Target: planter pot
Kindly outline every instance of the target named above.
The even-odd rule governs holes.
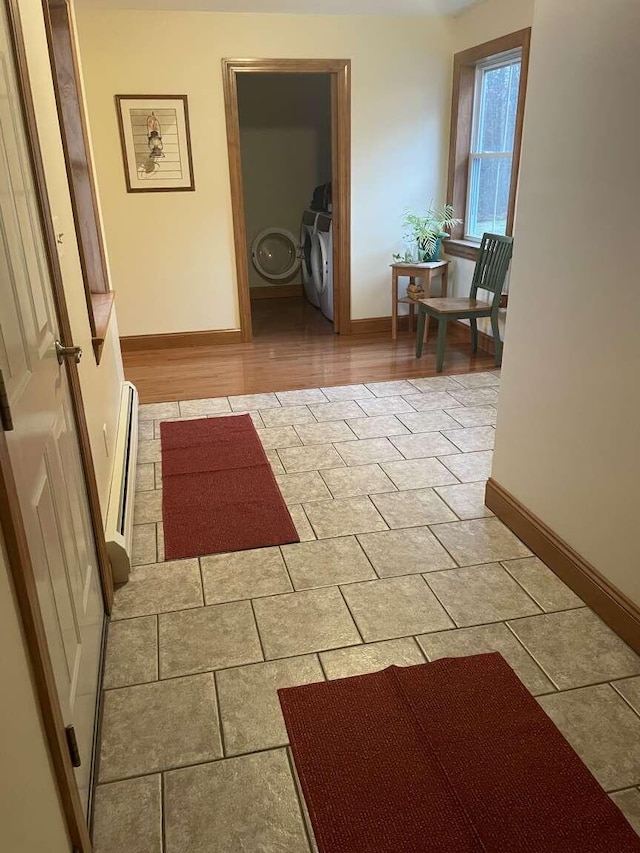
[[[439,260],[442,242],[442,238],[438,238],[433,249],[432,253],[426,253],[423,249],[418,248],[418,257],[420,263],[433,262]]]

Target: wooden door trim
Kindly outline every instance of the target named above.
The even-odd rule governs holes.
[[[61,804],[72,845],[81,853],[90,853],[92,848],[88,828],[68,750],[61,707],[59,701],[36,588],[35,578],[5,434],[0,428],[0,522],[32,671],[35,690]],[[72,343],[71,327],[66,302],[40,148],[23,36],[17,0],[4,0],[13,52],[26,136],[55,307],[61,340],[66,346]],[[113,581],[107,554],[98,492],[77,367],[73,361],[66,359],[66,368],[80,451],[102,588],[105,610],[110,613],[113,600]]]
[[[346,59],[222,59],[227,141],[230,175],[232,215],[240,323],[244,343],[252,340],[252,327],[245,212],[241,158],[237,79],[239,73],[322,73],[331,75],[332,152],[333,218],[334,328],[338,334],[350,334],[351,330],[351,61]]]

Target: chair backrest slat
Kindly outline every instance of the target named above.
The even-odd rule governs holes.
[[[473,277],[470,294],[471,298],[477,298],[477,289],[482,289],[493,293],[492,307],[498,308],[513,249],[513,237],[485,233],[482,238]]]

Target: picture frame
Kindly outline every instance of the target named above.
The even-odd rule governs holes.
[[[116,95],[115,97],[127,193],[195,191],[191,147],[187,95]]]

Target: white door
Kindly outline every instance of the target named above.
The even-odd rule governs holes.
[[[77,782],[86,808],[89,789],[101,641],[104,613],[94,544],[65,365],[58,365],[55,348],[58,329],[27,146],[4,6],[0,6],[0,363],[15,428],[6,434],[37,585],[39,600],[65,724],[74,726],[82,762],[77,771]]]

